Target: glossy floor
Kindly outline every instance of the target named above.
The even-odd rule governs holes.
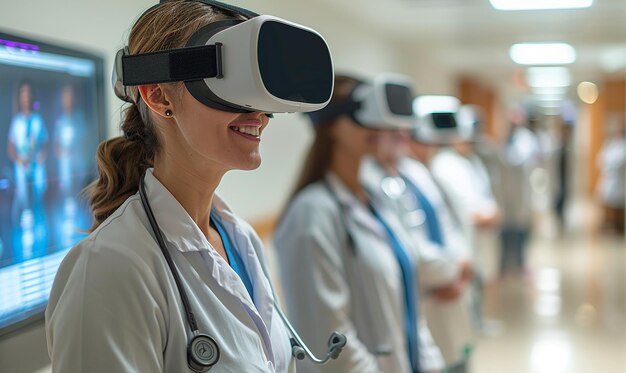
[[[535,235],[530,244],[528,261],[530,270],[519,276],[510,276],[492,281],[485,291],[485,312],[488,317],[487,335],[480,337],[472,362],[474,373],[587,373],[592,372],[611,373],[626,372],[626,243],[624,239],[596,233],[582,227],[574,232],[551,238],[547,235]]]

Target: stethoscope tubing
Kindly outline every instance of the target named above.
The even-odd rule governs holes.
[[[140,199],[156,238],[158,245],[166,260],[168,266],[176,284],[183,306],[185,312],[185,316],[194,335],[198,335],[199,333],[195,317],[191,309],[190,304],[186,292],[183,287],[181,279],[170,254],[166,247],[163,234],[157,222],[148,200],[145,188],[145,173],[140,180],[139,191]],[[324,359],[317,358],[310,350],[296,331],[278,305],[275,299],[273,303],[274,308],[294,339],[310,360],[317,364],[323,365],[331,359],[336,359],[339,353],[335,353],[337,348],[341,350],[346,342],[345,336],[335,332],[331,336],[331,340],[338,334],[341,341],[329,351]],[[261,265],[264,274],[269,280],[269,275],[265,267]],[[297,358],[296,354],[292,349],[292,354]]]

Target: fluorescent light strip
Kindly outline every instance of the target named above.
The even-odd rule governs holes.
[[[561,101],[565,99],[565,96],[560,94],[553,94],[549,95],[534,95],[534,98],[539,101]]]
[[[519,44],[515,44],[510,48],[509,55],[514,62],[523,65],[560,65],[573,63],[576,59],[576,51],[571,45],[564,43],[523,43]]]
[[[451,96],[419,96],[414,99],[413,104],[414,111],[419,115],[423,115],[424,113],[437,112],[456,112],[460,106],[460,102],[457,97]]]
[[[562,101],[560,100],[558,101],[542,101],[538,102],[538,106],[542,108],[560,108],[562,104]]]
[[[527,82],[530,87],[568,87],[571,83],[571,75],[568,69],[564,67],[532,67],[527,69]]]
[[[538,10],[561,9],[571,9],[588,8],[593,4],[593,0],[489,0],[494,8],[500,10]]]
[[[564,95],[568,92],[568,87],[532,87],[531,91],[535,95]]]

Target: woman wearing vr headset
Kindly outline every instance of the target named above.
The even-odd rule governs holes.
[[[426,167],[408,158],[410,137],[409,130],[394,130],[387,133],[374,159],[369,159],[362,167],[362,183],[369,192],[389,204],[389,208],[397,211],[409,232],[418,245],[420,257],[420,281],[422,309],[435,342],[440,349],[446,366],[445,373],[463,373],[468,371],[468,361],[473,341],[473,333],[468,304],[470,299],[469,290],[473,273],[473,268],[470,244],[463,231],[460,219],[440,190]]]
[[[401,118],[403,113],[389,113],[383,116],[376,106],[396,93],[403,96],[410,95],[408,88],[392,81],[368,84],[349,77],[340,76],[335,79],[335,90],[331,102],[325,109],[310,114],[316,135],[295,191],[284,213],[274,238],[284,296],[289,314],[304,339],[313,346],[319,346],[329,331],[336,330],[346,334],[349,342],[340,357],[324,368],[307,364],[299,365],[299,372],[391,372],[396,373],[436,371],[443,366],[440,354],[419,314],[416,249],[395,215],[366,193],[359,181],[359,168],[363,157],[376,151],[382,132],[377,129],[388,127],[384,120]]]
[[[102,142],[97,153],[99,177],[87,190],[95,220],[90,234],[68,253],[56,276],[46,314],[48,347],[54,372],[205,372],[212,368],[219,372],[295,372],[288,322],[281,320],[264,262],[260,239],[248,224],[236,216],[215,192],[223,175],[232,169],[252,170],[260,166],[259,141],[271,112],[313,110],[324,106],[332,94],[332,62],[324,39],[312,30],[271,16],[259,16],[249,11],[213,1],[165,1],[142,14],[130,32],[128,47],[117,54],[115,93],[131,104],[124,112],[121,127],[124,135]],[[310,69],[309,60],[318,67],[316,81],[296,80],[280,85],[284,77],[253,64],[257,61],[285,67],[293,75]],[[306,51],[290,57],[275,52],[262,40],[276,40],[279,47],[283,37],[297,42]],[[252,55],[246,60],[238,57],[243,53],[250,53],[250,41],[260,44],[254,53],[264,53],[263,58]],[[236,84],[241,75],[252,87]],[[318,92],[308,96],[300,92]]]

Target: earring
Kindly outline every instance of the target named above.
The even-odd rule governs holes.
[[[168,108],[165,112],[165,116],[167,117],[171,117],[173,114],[173,112],[169,109]]]

